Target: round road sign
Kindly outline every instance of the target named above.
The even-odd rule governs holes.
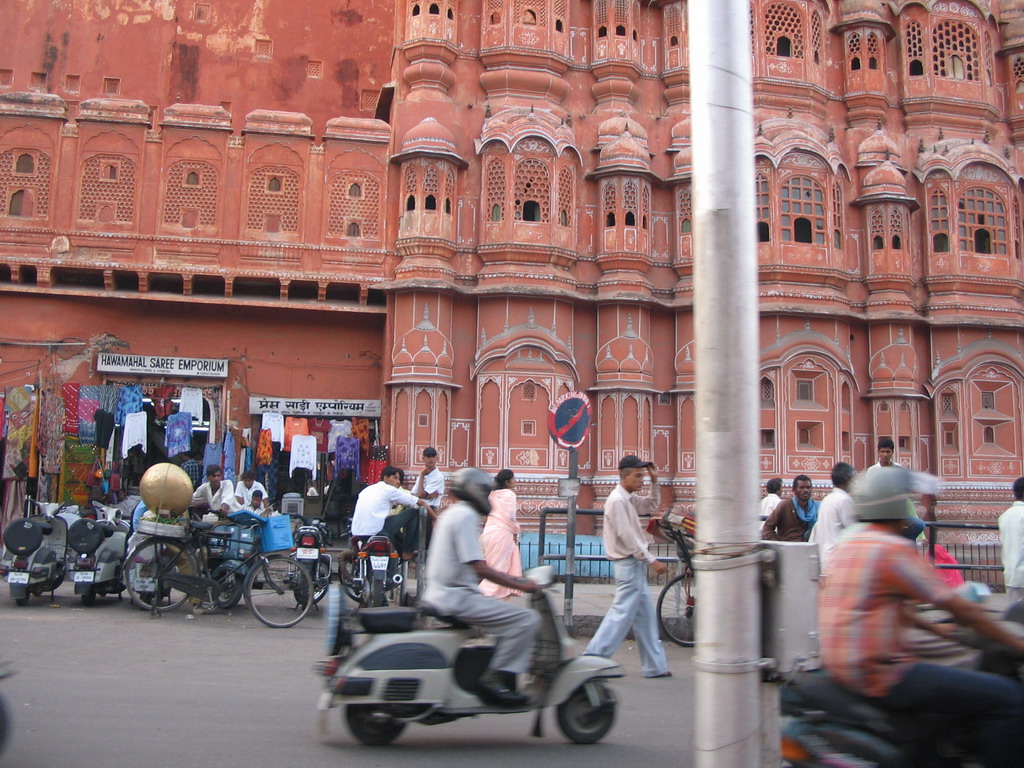
[[[549,432],[553,440],[561,447],[567,449],[574,449],[580,446],[587,438],[593,418],[591,404],[587,395],[577,392],[569,392],[558,399],[554,404],[549,413]]]

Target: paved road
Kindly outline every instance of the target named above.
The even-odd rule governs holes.
[[[326,734],[319,733],[316,706],[319,683],[310,668],[322,655],[322,617],[312,614],[294,628],[274,631],[258,623],[244,608],[187,619],[182,608],[154,620],[125,601],[101,597],[93,608],[83,608],[67,584],[58,591],[54,603],[35,598],[24,608],[15,607],[0,584],[0,657],[12,662],[18,675],[0,683],[0,691],[14,717],[14,732],[1,763],[20,768],[50,768],[61,765],[133,768],[145,763],[155,768],[352,767],[360,762],[371,768],[481,768],[565,767],[584,760],[589,768],[620,768],[631,765],[690,766],[692,687],[689,649],[667,646],[674,678],[651,680],[640,677],[637,654],[631,645],[624,645],[615,658],[627,669],[627,677],[612,684],[620,700],[618,720],[608,738],[594,746],[566,743],[549,713],[542,740],[530,737],[533,715],[494,715],[430,727],[411,725],[394,745],[382,748],[363,747],[349,736],[336,709],[328,713]]]

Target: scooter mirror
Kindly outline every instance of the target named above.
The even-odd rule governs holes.
[[[542,587],[549,587],[554,581],[554,568],[551,566],[540,566],[526,570],[524,576],[533,581]]]

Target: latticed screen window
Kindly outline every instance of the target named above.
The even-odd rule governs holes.
[[[820,186],[810,177],[793,176],[784,183],[780,191],[780,226],[783,241],[809,243],[825,245],[825,209],[823,192]]]
[[[847,56],[852,70],[860,70],[862,67],[861,56],[861,38],[858,32],[851,32],[847,38]]]
[[[1012,60],[1012,74],[1015,92],[1019,94],[1024,93],[1024,56],[1017,55]]]
[[[929,222],[932,239],[932,248],[934,252],[941,253],[949,251],[949,215],[948,202],[945,194],[940,190],[934,190],[930,196],[929,209]]]
[[[833,211],[833,219],[832,224],[834,231],[834,247],[838,249],[842,248],[843,207],[843,199],[841,186],[838,181],[833,184],[833,197],[832,201]]]
[[[525,420],[521,422],[521,434],[524,436],[532,436],[536,434],[536,422],[532,420]]]
[[[879,35],[872,33],[867,36],[866,43],[868,62],[868,68],[874,70],[879,69],[880,46]]]
[[[559,225],[569,227],[573,219],[573,173],[571,169],[567,167],[563,167],[559,172],[558,179],[558,191]]]
[[[197,211],[196,222],[199,226],[214,226],[216,222],[217,184],[217,171],[211,164],[195,161],[184,161],[172,165],[168,171],[163,217],[164,223],[170,225],[187,224],[184,212],[189,209]]]
[[[1003,255],[1007,254],[1006,222],[1004,206],[1000,198],[990,190],[982,188],[974,188],[966,191],[961,197],[958,206],[958,223],[959,245],[961,252]]]
[[[811,46],[813,61],[817,64],[821,62],[822,54],[822,31],[821,16],[816,12],[812,15],[811,22]]]
[[[766,172],[759,170],[756,175],[755,184],[758,227],[758,242],[770,242],[770,227],[771,205],[770,185]]]
[[[796,382],[797,396],[797,400],[804,401],[814,401],[814,384],[813,380],[799,380]]]
[[[504,220],[505,200],[505,167],[499,158],[492,158],[488,164],[487,169],[486,192],[487,197],[488,219],[496,222]]]
[[[908,71],[910,76],[924,76],[924,32],[923,27],[918,21],[908,21],[904,37],[906,57],[908,64]]]
[[[991,391],[981,391],[981,408],[987,410],[995,410],[995,393]]]
[[[766,52],[770,55],[784,57],[804,58],[804,48],[801,13],[795,8],[787,3],[777,3],[768,7],[765,13],[765,42]]]
[[[903,209],[897,206],[891,206],[889,213],[889,235],[891,239],[890,243],[893,250],[902,250],[903,246],[905,225],[904,222],[904,213]]]
[[[774,383],[768,378],[766,377],[761,379],[760,386],[761,401],[762,407],[773,407],[775,402],[774,387]]]
[[[623,207],[625,211],[625,226],[635,226],[637,223],[636,219],[638,204],[638,185],[635,179],[628,179],[624,186],[623,193]]]
[[[677,192],[677,212],[680,234],[687,235],[692,232],[692,200],[691,189],[688,184],[679,188]]]
[[[328,233],[335,236],[379,237],[379,223],[380,185],[379,180],[369,175],[356,172],[349,172],[336,175],[331,183],[329,200]]]
[[[872,250],[881,250],[885,248],[885,225],[883,207],[878,205],[870,207],[869,221]]]
[[[605,222],[605,226],[615,226],[615,216],[617,201],[617,191],[614,181],[606,180],[603,185],[603,203]]]
[[[941,401],[942,411],[944,415],[955,415],[956,411],[955,404],[955,399],[953,395],[948,393],[942,395]]]
[[[975,81],[980,80],[977,36],[971,27],[959,21],[945,20],[939,22],[934,26],[932,36],[932,61],[934,74],[941,77],[960,80]]]
[[[676,47],[680,45],[681,39],[681,20],[680,9],[678,5],[671,5],[665,8],[664,15],[664,19],[665,31],[669,47]]]
[[[522,400],[532,402],[536,400],[536,385],[532,382],[526,382],[522,388]]]
[[[548,222],[550,218],[550,181],[548,168],[543,161],[536,159],[525,159],[516,167],[515,182],[514,213],[516,220],[540,222]]]

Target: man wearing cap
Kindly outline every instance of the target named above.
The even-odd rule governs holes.
[[[659,638],[654,604],[649,591],[647,580],[648,565],[658,574],[666,573],[668,567],[649,552],[647,536],[640,521],[640,514],[649,515],[656,513],[660,504],[660,489],[653,463],[632,455],[625,455],[619,463],[620,480],[605,501],[603,538],[607,557],[613,562],[616,585],[614,602],[585,650],[585,654],[609,657],[618,649],[631,627],[637,642],[643,677],[670,677],[667,659]],[[643,487],[646,474],[651,477],[652,487],[650,496],[645,498],[635,494]]]

